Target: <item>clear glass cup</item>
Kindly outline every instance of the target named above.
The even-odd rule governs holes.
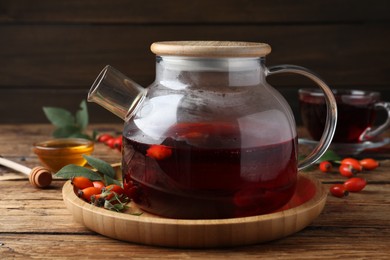
[[[335,134],[333,138],[333,142],[338,143],[359,143],[375,139],[390,126],[390,103],[381,101],[381,97],[379,92],[358,90],[340,89],[333,89],[338,108],[338,122]],[[325,99],[323,93],[317,89],[306,88],[299,90],[300,109],[302,120],[309,133],[313,139],[318,141],[321,137],[322,133],[325,128],[326,116],[327,111]],[[386,111],[386,120],[378,126],[374,126],[375,120],[379,109]]]

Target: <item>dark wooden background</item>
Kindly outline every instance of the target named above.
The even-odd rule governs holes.
[[[390,0],[317,0],[273,0],[196,0],[192,1],[174,0],[145,0],[141,1],[109,0],[0,0],[0,123],[48,123],[42,111],[42,106],[57,106],[75,111],[100,70],[107,64],[111,64],[146,87],[154,78],[154,56],[148,49],[152,42],[166,40],[231,40],[265,42],[272,46],[273,51],[267,58],[268,66],[286,63],[304,66],[316,71],[334,88],[352,88],[380,90],[384,99],[390,100]],[[297,88],[305,86],[313,86],[311,82],[298,76],[274,76],[268,80],[291,102],[293,109],[297,113]],[[88,104],[91,122],[121,122],[117,118],[94,104]]]

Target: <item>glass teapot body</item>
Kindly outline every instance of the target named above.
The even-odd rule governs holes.
[[[147,88],[143,88],[116,70],[106,67],[97,78],[89,93],[88,100],[98,103],[125,120],[122,154],[123,185],[126,193],[142,210],[164,217],[180,219],[213,219],[253,216],[273,212],[287,203],[295,192],[298,170],[315,162],[326,150],[330,144],[335,130],[337,115],[336,103],[331,91],[323,81],[305,68],[289,65],[284,65],[267,68],[264,63],[265,57],[270,51],[269,45],[261,43],[219,42],[163,42],[152,44],[151,50],[156,54],[156,78],[153,84]],[[292,111],[284,98],[266,82],[266,76],[282,72],[297,73],[316,81],[324,93],[328,114],[324,133],[317,146],[303,161],[297,162],[297,133]]]
[[[156,81],[150,86],[143,102],[135,114],[126,122],[124,127],[123,168],[125,187],[134,189],[133,199],[142,209],[155,214],[175,218],[223,218],[256,215],[273,211],[285,204],[293,195],[297,178],[297,137],[293,115],[284,98],[265,82],[265,73],[264,60],[260,58],[220,58],[216,59],[172,57],[157,57]]]

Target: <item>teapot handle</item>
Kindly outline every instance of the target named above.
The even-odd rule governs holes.
[[[314,73],[307,69],[303,67],[292,65],[276,65],[278,66],[273,66],[266,69],[266,76],[283,73],[293,73],[302,75],[310,79],[316,83],[322,90],[325,95],[325,99],[327,108],[327,115],[324,132],[319,142],[312,152],[304,159],[298,164],[298,170],[301,170],[309,166],[317,161],[326,151],[331,143],[333,137],[336,129],[337,119],[337,106],[336,101],[332,92],[328,85],[318,76]]]

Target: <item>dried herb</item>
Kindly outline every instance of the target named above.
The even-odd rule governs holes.
[[[105,200],[103,207],[106,209],[111,210],[118,212],[121,212],[129,208],[129,207],[125,204],[129,202],[129,200],[127,197],[123,197],[123,195],[119,196],[115,193],[114,194],[113,198],[109,200]]]

